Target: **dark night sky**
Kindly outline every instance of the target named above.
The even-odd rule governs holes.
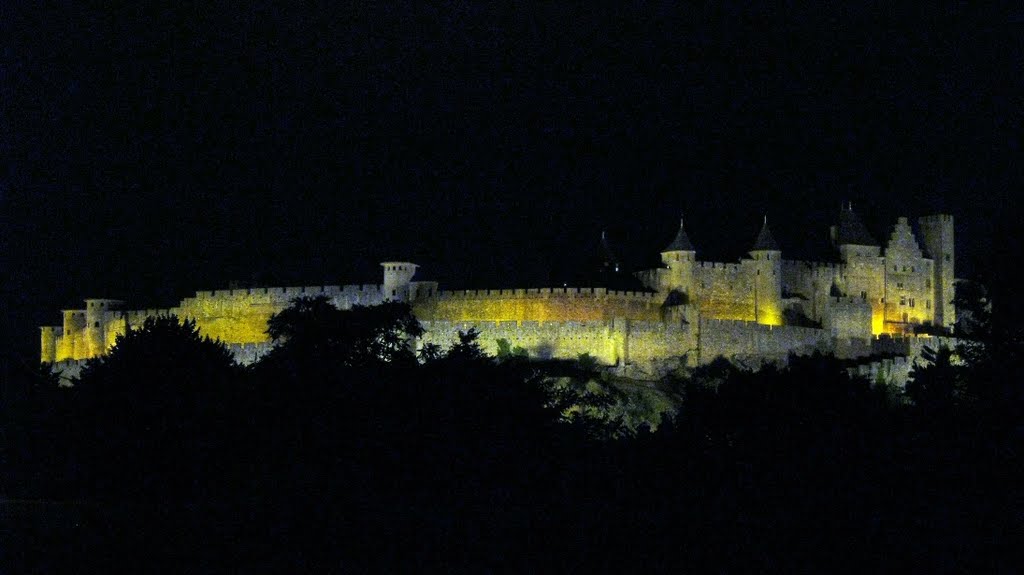
[[[908,12],[880,9],[697,9],[642,3],[614,3],[611,9],[423,3],[370,9],[359,2],[299,9],[261,3],[248,10],[206,5],[92,10],[77,2],[28,13],[2,7],[0,172],[7,334],[21,351],[37,352],[37,324],[59,322],[59,308],[79,306],[83,297],[122,297],[139,307],[168,306],[193,292],[255,277],[277,284],[377,283],[381,259],[407,259],[423,264],[422,276],[448,287],[525,287],[556,284],[564,271],[589,259],[603,227],[634,265],[650,264],[673,235],[680,210],[702,259],[735,260],[751,245],[765,212],[787,257],[819,257],[841,201],[850,199],[879,240],[897,217],[947,211],[957,216],[960,276],[985,270],[988,259],[1009,249],[992,238],[1016,210],[1024,87],[1024,13],[977,12],[959,4]]]

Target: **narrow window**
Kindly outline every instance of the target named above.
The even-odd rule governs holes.
[[[900,305],[902,306],[906,305],[906,300],[905,296],[901,296],[900,299]]]

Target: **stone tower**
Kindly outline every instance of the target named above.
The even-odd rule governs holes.
[[[685,231],[683,218],[681,217],[678,231],[672,242],[661,251],[661,259],[667,268],[667,272],[664,277],[664,285],[660,286],[660,290],[668,294],[676,292],[687,297],[691,302],[695,299],[694,284],[694,267],[696,263],[696,251]]]
[[[83,334],[86,323],[86,310],[62,309],[63,321],[62,331],[64,335],[57,347],[56,361],[60,361],[72,359],[81,359],[87,357],[86,353],[87,345],[84,339]]]
[[[41,362],[46,363],[52,363],[56,361],[57,355],[57,337],[62,334],[62,329],[54,326],[41,326]]]
[[[781,262],[782,258],[781,252],[770,231],[765,217],[764,223],[752,248],[749,252],[754,261],[754,275],[753,279],[754,297],[754,316],[757,323],[772,325],[782,325],[782,306],[781,289],[782,283]]]
[[[842,261],[849,264],[859,260],[863,261],[880,256],[880,245],[871,235],[860,219],[853,210],[852,202],[841,209],[839,217],[839,225],[831,227],[831,235],[834,246],[838,248]]]
[[[384,273],[382,291],[382,298],[386,301],[409,301],[410,297],[410,283],[416,272],[418,265],[410,262],[383,262],[379,265],[383,266]]]
[[[952,302],[954,295],[954,267],[955,257],[954,234],[954,221],[952,215],[941,214],[922,217],[918,220],[926,255],[934,261],[932,284],[934,296],[934,324],[952,329],[956,319],[955,308]]]
[[[85,352],[88,357],[96,357],[105,353],[110,344],[113,344],[112,337],[108,337],[109,324],[115,315],[113,311],[119,309],[123,303],[119,300],[105,299],[87,299],[86,302],[84,335],[85,339]]]

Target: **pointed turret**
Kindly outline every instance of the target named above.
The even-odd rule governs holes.
[[[754,320],[759,323],[771,325],[781,325],[782,321],[781,277],[781,251],[779,247],[771,233],[765,216],[763,225],[750,251],[753,261],[747,260],[748,269],[752,273],[753,301],[754,307],[753,312]]]
[[[696,263],[696,251],[685,230],[683,217],[680,215],[680,224],[676,235],[672,242],[661,251],[661,259],[664,267],[657,283],[657,291],[668,294],[675,292],[693,297],[694,267]]]
[[[841,206],[838,225],[831,226],[831,237],[833,246],[839,250],[842,261],[849,263],[855,259],[860,261],[864,258],[877,258],[880,254],[880,244],[875,240],[861,220],[853,210],[852,201],[845,206]]]
[[[774,239],[767,224],[767,215],[765,217],[763,225],[751,250],[751,252],[762,251],[781,251]]]
[[[602,261],[601,265],[602,271],[610,271],[614,273],[620,273],[621,262],[614,252],[610,244],[605,230],[602,230],[601,237],[601,257]]]
[[[850,245],[869,246],[879,246],[879,244],[871,235],[864,224],[853,210],[851,202],[840,209],[839,224],[834,230],[834,235],[833,240],[836,246]]]
[[[663,249],[661,253],[675,252],[678,251],[695,251],[694,247],[685,231],[683,218],[681,215],[680,219],[680,223],[678,231],[674,239],[667,247]]]
[[[599,240],[591,242],[581,251],[583,255],[578,268],[568,270],[565,274],[557,278],[559,282],[572,286],[581,287],[599,287],[619,291],[650,291],[638,278],[632,275],[628,264],[620,257],[619,252],[616,248],[617,243],[609,235],[606,231],[602,230]]]

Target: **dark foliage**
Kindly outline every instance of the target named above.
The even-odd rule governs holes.
[[[631,435],[599,417],[565,417],[566,408],[589,401],[583,388],[598,369],[590,360],[534,362],[508,351],[500,362],[483,354],[472,330],[447,349],[431,348],[414,355],[403,342],[419,328],[403,305],[339,311],[319,300],[301,300],[270,323],[278,349],[250,370],[237,368],[219,344],[200,338],[190,324],[158,319],[127,335],[107,358],[90,364],[74,388],[61,389],[32,369],[21,374],[25,392],[7,404],[4,490],[9,496],[42,501],[45,524],[22,520],[4,531],[7,562],[46,572],[62,567],[91,572],[114,564],[138,571],[428,571],[719,572],[950,571],[1011,572],[1018,528],[1021,436],[1012,384],[999,376],[1018,368],[993,360],[1000,355],[1019,360],[1001,347],[980,346],[959,364],[944,350],[914,374],[907,403],[887,389],[848,376],[842,363],[828,357],[791,358],[788,368],[748,372],[720,360],[662,384],[683,399],[677,416]],[[552,378],[570,382],[558,389],[548,384]]]
[[[407,303],[389,302],[374,306],[355,306],[348,310],[337,310],[326,296],[297,298],[291,306],[270,318],[267,332],[278,345],[272,354],[271,361],[329,362],[332,368],[374,365],[381,362],[411,364],[416,362],[408,344],[409,339],[422,335],[423,331]]]

